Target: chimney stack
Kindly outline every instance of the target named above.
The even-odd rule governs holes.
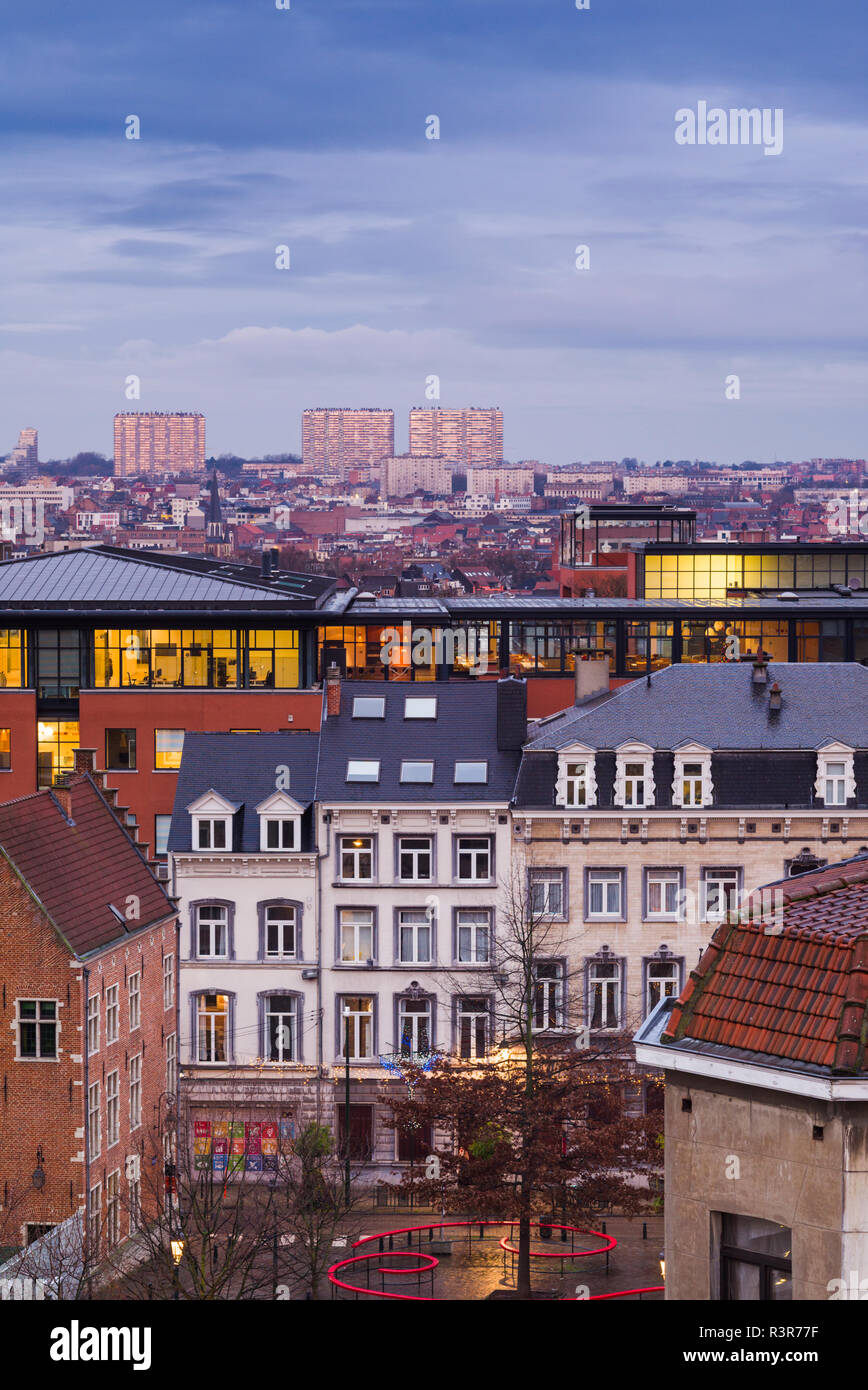
[[[328,667],[326,675],[326,711],[327,717],[337,717],[340,713],[341,689],[341,678],[340,671],[337,665],[333,663]]]
[[[497,704],[496,723],[497,746],[500,751],[517,751],[521,749],[527,737],[527,686],[525,681],[509,674],[497,681]]]
[[[758,652],[753,664],[752,677],[752,685],[757,686],[767,684],[768,676],[768,664],[761,652]]]
[[[776,680],[771,686],[769,692],[769,709],[770,713],[776,713],[780,711],[782,706],[782,698],[781,689],[779,684]]]
[[[73,750],[74,754],[74,765],[76,773],[94,773],[95,769],[96,750],[87,748],[77,748]]]
[[[607,657],[584,660],[576,652],[575,669],[575,705],[578,706],[609,692],[609,661]]]
[[[57,778],[52,788],[51,793],[68,822],[73,823],[72,806],[72,794],[69,782],[71,774],[66,771]]]

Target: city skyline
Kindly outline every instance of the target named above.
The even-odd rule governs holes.
[[[402,418],[422,397],[445,408],[498,399],[509,418],[506,457],[539,457],[554,465],[591,457],[762,459],[864,454],[865,370],[861,301],[864,192],[855,173],[865,134],[864,44],[855,3],[839,0],[819,27],[812,7],[771,3],[761,17],[742,0],[716,14],[680,2],[647,13],[635,5],[579,11],[566,3],[441,5],[431,14],[378,0],[254,12],[225,3],[182,15],[160,0],[144,14],[128,13],[119,38],[107,4],[56,23],[48,40],[25,11],[9,24],[10,73],[0,100],[6,136],[8,289],[0,322],[6,401],[0,428],[10,447],[24,421],[38,425],[46,458],[90,448],[109,453],[111,417],[127,408],[126,378],[140,378],[136,409],[171,412],[194,407],[209,416],[213,453],[300,452],[300,412],[316,400],[389,406]],[[760,148],[685,147],[676,142],[676,114],[701,105],[783,111],[783,150],[770,160]],[[236,101],[214,102],[213,83],[236,90]],[[576,269],[577,246],[589,246],[590,270]],[[739,376],[740,399],[724,396],[729,376]],[[139,118],[140,140],[125,139],[130,116]],[[439,141],[426,138],[430,116],[440,119]],[[78,58],[72,75],[63,57],[72,43]],[[440,398],[425,395],[431,377],[439,378]],[[291,268],[276,269],[284,245]]]

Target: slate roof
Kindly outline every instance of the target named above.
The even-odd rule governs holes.
[[[721,923],[671,1012],[659,1039],[663,1043],[719,1055],[754,1054],[752,1060],[817,1069],[837,1075],[864,1075],[868,1069],[868,858],[862,856],[787,880],[775,888],[783,898],[783,926],[777,935],[759,918],[760,894],[751,897],[752,920]]]
[[[174,917],[175,907],[151,872],[146,861],[88,775],[82,774],[70,778],[72,825],[67,820],[56,797],[48,789],[0,805],[0,850],[43,906],[75,955],[81,957],[125,937],[125,929],[111,910],[111,903],[123,914],[128,894],[139,897],[139,919],[128,923],[131,933]]]
[[[168,843],[169,850],[184,853],[192,850],[192,820],[187,809],[191,803],[212,789],[225,799],[240,806],[234,821],[233,848],[239,852],[260,853],[260,829],[255,807],[277,790],[277,768],[289,767],[288,795],[305,808],[310,807],[315,795],[319,734],[293,733],[233,734],[223,733],[186,733]],[[302,818],[302,849],[311,848],[311,828]]]
[[[868,669],[856,663],[769,663],[767,686],[752,686],[752,662],[674,665],[618,688],[611,697],[586,710],[577,706],[545,722],[526,746],[532,751],[557,750],[578,742],[600,749],[613,749],[625,741],[638,740],[658,749],[676,749],[681,743],[694,741],[715,750],[815,750],[830,741],[841,741],[855,748],[868,747]],[[782,709],[776,714],[769,714],[767,689],[776,680],[782,689]]]
[[[255,568],[199,558],[128,550],[106,546],[76,549],[0,563],[0,607],[79,607],[146,603],[158,605],[195,605],[290,606],[301,599],[307,607],[315,607],[317,599],[332,591],[335,580],[277,571],[272,582],[263,578]]]
[[[497,705],[499,681],[464,684],[444,683],[398,683],[342,682],[340,716],[327,718],[323,723],[317,796],[321,802],[394,802],[480,803],[511,801],[520,752],[497,750]],[[347,783],[346,776],[348,759],[380,759],[380,783]],[[433,759],[434,783],[417,784],[400,782],[402,759]],[[454,784],[455,761],[488,761],[488,783]],[[437,698],[437,715],[435,720],[404,720],[405,698]],[[351,714],[355,697],[382,697],[385,703],[383,719],[354,719]]]

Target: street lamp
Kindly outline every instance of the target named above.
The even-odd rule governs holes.
[[[660,1250],[659,1263],[661,1278],[665,1284],[665,1268],[666,1264],[665,1255],[665,1250]]]

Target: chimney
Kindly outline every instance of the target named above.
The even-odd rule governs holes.
[[[326,679],[326,717],[337,717],[340,713],[341,689],[341,677],[339,668],[336,664],[332,664],[327,668]]]
[[[60,775],[56,780],[51,790],[51,794],[59,806],[66,819],[70,824],[74,823],[72,812],[72,794],[69,782],[71,774],[67,772]]]
[[[583,660],[577,652],[575,664],[575,705],[578,706],[609,692],[609,661],[607,657]]]
[[[87,748],[77,748],[73,750],[74,752],[74,765],[76,773],[93,773],[95,769],[96,750]]]
[[[497,746],[500,751],[517,751],[521,749],[527,737],[527,686],[525,681],[513,676],[506,676],[497,681]]]
[[[780,712],[782,705],[782,698],[780,684],[776,681],[771,686],[769,692],[769,713],[776,713]]]
[[[263,578],[270,579],[272,575],[272,570],[273,554],[271,548],[263,548],[261,555],[261,573]]]
[[[753,686],[758,686],[767,684],[768,676],[768,663],[759,651],[755,660],[754,659],[752,674],[752,682]]]

